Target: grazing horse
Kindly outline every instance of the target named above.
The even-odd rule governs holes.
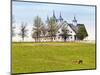
[[[82,64],[83,62],[83,60],[73,60],[72,63],[75,64]]]
[[[78,63],[78,64],[82,64],[83,62],[83,60],[79,60]]]

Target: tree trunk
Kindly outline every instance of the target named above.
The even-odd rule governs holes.
[[[66,35],[64,38],[64,42],[66,42]]]
[[[22,37],[22,42],[24,42],[24,37]]]

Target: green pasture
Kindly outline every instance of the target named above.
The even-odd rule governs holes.
[[[95,48],[95,44],[91,43],[83,43],[67,42],[55,42],[39,43],[31,43],[33,42],[25,43],[18,43],[13,42],[12,45],[12,73],[21,73],[36,72],[40,72],[55,71],[72,70],[89,69],[93,69],[97,68],[95,66],[95,50],[96,52]],[[81,60],[84,62],[80,64],[74,63],[72,62],[76,60]]]

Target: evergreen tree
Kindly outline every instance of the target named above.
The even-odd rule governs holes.
[[[87,32],[84,26],[85,25],[81,25],[78,27],[78,31],[76,35],[79,40],[83,40],[84,38],[88,36]]]
[[[44,38],[47,32],[46,26],[43,24],[42,23],[41,30],[42,33],[43,35]]]
[[[57,30],[57,25],[56,21],[54,17],[50,17],[49,21],[48,22],[48,28],[49,36],[51,37],[51,41],[53,41],[53,37],[54,39],[56,35],[58,28]]]
[[[32,38],[35,38],[35,41],[38,42],[40,41],[41,29],[43,25],[43,23],[40,17],[38,16],[36,16],[34,20],[33,29],[33,30]]]

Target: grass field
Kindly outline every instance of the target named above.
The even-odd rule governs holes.
[[[54,42],[52,43],[48,42],[50,43],[12,43],[12,73],[22,73],[33,72],[37,72],[54,71],[67,70],[71,70],[88,69],[93,69],[97,68],[95,66],[95,44],[89,43],[70,43],[66,42],[66,43],[61,42],[63,43],[58,43]],[[73,63],[73,60],[83,60],[83,62],[84,63],[80,64]]]

